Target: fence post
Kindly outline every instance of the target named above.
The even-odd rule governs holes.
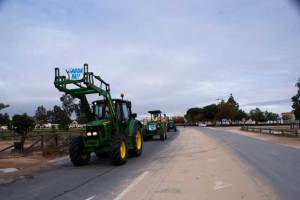
[[[41,135],[41,148],[43,151],[44,147],[44,135]]]
[[[71,142],[71,132],[69,132],[68,135],[68,144],[72,143]]]
[[[58,144],[58,135],[55,135],[55,139],[54,137],[55,141],[55,145],[57,148]]]

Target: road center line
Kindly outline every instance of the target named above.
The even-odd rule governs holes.
[[[146,171],[140,175],[135,179],[134,180],[125,190],[122,190],[124,191],[120,193],[114,200],[122,200],[123,197],[134,187],[144,178],[149,174],[149,171]]]

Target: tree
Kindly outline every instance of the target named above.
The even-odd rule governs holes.
[[[1,112],[0,114],[0,125],[4,126],[8,126],[10,123],[10,118],[8,114],[6,113],[2,114]],[[3,103],[0,103],[0,112],[3,108],[4,109],[8,107],[10,106]]]
[[[84,112],[85,108],[84,109],[82,103],[81,105],[81,100],[77,105],[75,109],[76,117],[77,122],[80,124],[84,124],[91,120],[91,119],[88,118],[86,113]]]
[[[0,110],[1,110],[8,107],[10,106],[3,103],[0,103]]]
[[[71,120],[67,112],[60,107],[56,105],[55,104],[52,111],[47,113],[50,117],[52,123],[59,124],[61,129],[63,129],[67,130],[68,128],[68,126],[71,122]]]
[[[294,114],[296,119],[299,120],[300,120],[300,79],[299,77],[298,81],[295,86],[298,88],[297,94],[291,98],[293,103],[292,105],[293,111]]]
[[[218,106],[215,104],[212,104],[208,105],[202,108],[204,109],[202,109],[203,115],[203,119],[206,121],[211,121],[215,120],[216,116],[218,112]]]
[[[0,125],[3,126],[8,126],[10,123],[10,118],[8,114],[6,113],[2,114],[1,112],[0,114]]]
[[[254,109],[253,108],[250,112],[250,118],[254,121],[256,122],[254,123],[261,122],[266,122],[266,118],[263,112],[258,108]]]
[[[14,115],[12,119],[12,124],[14,131],[20,135],[21,137],[21,142],[20,140],[21,147],[20,151],[23,152],[24,148],[24,144],[26,139],[27,134],[34,128],[34,120],[25,113],[22,115]]]
[[[35,113],[35,117],[36,123],[42,124],[47,123],[48,120],[47,111],[42,105],[40,106],[38,106]]]
[[[67,94],[63,94],[61,98],[60,99],[61,103],[62,101],[62,105],[63,111],[64,109],[70,118],[71,116],[74,112],[78,110],[79,104],[77,104],[76,105],[75,100],[71,95]]]
[[[176,124],[181,124],[185,123],[185,120],[183,116],[176,116],[172,117],[172,118]]]
[[[240,109],[240,111],[239,109],[236,117],[236,120],[240,121],[249,119],[249,118],[248,114],[244,111]]]
[[[265,114],[266,121],[277,121],[279,119],[279,115],[277,113],[273,113],[271,112],[265,111],[264,116]]]
[[[187,112],[185,116],[187,120],[187,121],[195,123],[196,122],[201,121],[203,116],[202,110],[201,108],[193,107],[195,108],[190,108]]]
[[[236,108],[238,109],[239,107],[239,105],[235,100],[232,94],[230,94],[230,96],[227,101],[227,103],[232,105]]]

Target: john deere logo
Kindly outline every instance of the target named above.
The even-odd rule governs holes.
[[[83,68],[70,68],[66,70],[66,71],[68,75],[68,79],[73,80],[78,80],[83,78]]]

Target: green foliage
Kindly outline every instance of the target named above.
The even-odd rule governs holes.
[[[230,94],[230,96],[227,101],[226,103],[231,105],[235,107],[237,110],[239,107],[239,105],[235,100],[232,94]]]
[[[203,115],[203,120],[206,121],[213,121],[215,118],[218,112],[218,106],[215,104],[211,104],[209,105],[208,105],[202,108],[204,109],[202,109]]]
[[[203,115],[202,113],[202,109],[200,108],[190,108],[187,112],[185,116],[186,118],[189,122],[194,122],[201,121]]]
[[[246,113],[242,110],[239,109],[239,105],[234,98],[232,94],[231,93],[226,103],[222,98],[222,100],[218,105],[214,104],[207,105],[202,108],[191,108],[187,111],[186,116],[187,120],[191,122],[204,121],[213,121],[218,120],[222,121],[224,119],[231,121],[239,121],[243,119],[247,119],[248,117],[247,113]]]
[[[71,116],[74,112],[78,110],[78,107],[79,105],[75,103],[75,100],[71,95],[67,94],[63,94],[61,98],[60,99],[61,103],[62,101],[62,106],[63,110],[67,113],[70,118]]]
[[[26,139],[27,134],[32,130],[33,130],[34,126],[34,120],[25,113],[22,115],[14,115],[12,119],[12,122],[13,130],[17,133],[21,135],[21,140],[20,145],[21,143],[21,147],[20,151],[22,152],[24,148],[24,144]]]
[[[293,112],[295,116],[296,119],[299,120],[300,120],[300,79],[299,77],[298,81],[295,86],[298,88],[297,94],[296,95],[292,97],[292,101],[294,103],[292,104]]]
[[[36,111],[35,114],[35,119],[37,123],[42,124],[47,123],[48,120],[47,111],[43,106],[38,106]]]
[[[227,103],[220,104],[219,107],[219,111],[216,116],[217,119],[220,120],[224,119],[231,120],[231,121],[235,120],[238,112],[238,110],[235,106],[234,104],[226,102]]]
[[[47,114],[49,118],[51,123],[58,124],[59,124],[59,128],[62,129],[67,130],[68,128],[68,126],[71,122],[71,120],[68,114],[65,110],[61,109],[61,107],[56,105],[53,108],[53,110],[47,112]]]
[[[8,114],[6,113],[2,114],[1,112],[0,114],[0,125],[3,126],[8,126],[10,123],[10,118]]]
[[[274,113],[266,111],[265,112],[264,114],[267,121],[277,121],[279,119],[279,115],[276,113]]]
[[[240,121],[244,119],[245,120],[249,119],[249,118],[248,114],[244,111],[242,110],[238,110],[237,117],[236,115],[236,120]]]
[[[14,115],[12,119],[12,125],[15,132],[21,135],[23,134],[27,134],[29,131],[33,130],[34,126],[34,120],[25,113],[22,115]]]
[[[254,109],[253,108],[250,112],[250,118],[256,122],[266,122],[267,120],[264,114],[264,112],[263,112],[258,108]]]

